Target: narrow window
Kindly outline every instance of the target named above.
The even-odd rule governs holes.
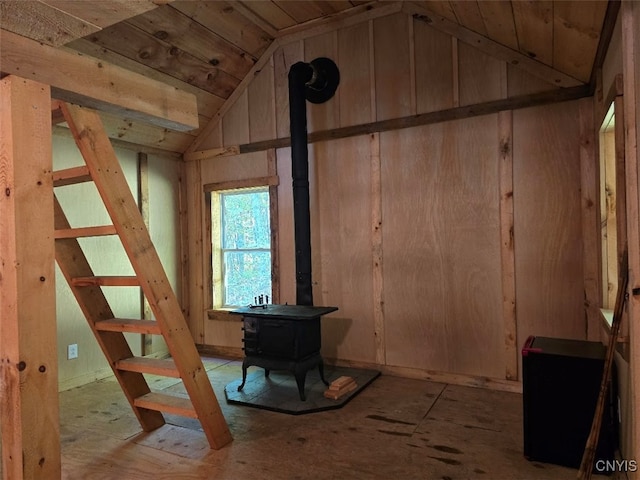
[[[237,307],[254,303],[254,297],[271,294],[271,240],[269,194],[268,187],[217,192],[212,195],[212,237],[213,287],[214,305],[219,308]]]

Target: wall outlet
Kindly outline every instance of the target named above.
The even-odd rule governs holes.
[[[79,358],[78,357],[78,345],[76,344],[72,344],[68,345],[67,350],[68,356],[67,354],[68,360]]]

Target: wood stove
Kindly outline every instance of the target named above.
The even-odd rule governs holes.
[[[329,385],[324,376],[324,364],[320,354],[321,344],[321,330],[320,317],[339,309],[335,307],[327,307],[296,305],[270,305],[247,306],[230,312],[242,316],[244,335],[243,339],[245,355],[242,367],[243,379],[237,390],[241,391],[245,385],[248,367],[253,366],[264,368],[267,379],[271,370],[287,370],[294,374],[300,398],[304,402],[306,398],[304,390],[306,375],[309,370],[318,367],[322,382]]]
[[[230,312],[243,316],[245,358],[243,362],[243,379],[238,391],[244,388],[248,366],[258,366],[265,369],[265,377],[269,376],[270,370],[289,370],[294,374],[301,400],[305,400],[304,386],[306,374],[310,369],[318,367],[322,381],[328,385],[324,377],[322,358],[320,354],[321,342],[320,316],[336,311],[337,307],[313,307],[311,264],[311,244],[310,225],[306,101],[313,103],[323,103],[333,97],[340,80],[339,70],[334,62],[328,58],[320,57],[308,63],[298,62],[291,66],[288,76],[290,117],[295,256],[296,264],[296,305],[276,305],[266,304],[252,305]]]

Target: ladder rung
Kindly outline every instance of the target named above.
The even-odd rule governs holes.
[[[196,413],[190,400],[187,398],[153,392],[151,392],[139,397],[134,400],[134,405],[139,408],[143,408],[192,418],[198,418]]]
[[[86,237],[94,237],[112,235],[116,235],[117,233],[114,225],[105,225],[103,226],[98,226],[64,229],[55,231],[55,239],[83,238]]]
[[[113,318],[113,319],[102,320],[95,322],[95,328],[100,331],[108,331],[133,333],[148,334],[161,335],[162,333],[157,322],[152,320],[124,319]]]
[[[92,277],[77,277],[71,279],[71,284],[76,287],[97,286],[140,286],[140,282],[136,276],[94,276]]]
[[[74,167],[53,172],[53,181],[54,187],[76,184],[92,181],[92,179],[87,166],[80,166],[78,167]]]
[[[171,359],[160,359],[141,357],[131,357],[116,362],[115,366],[119,370],[143,373],[175,378],[181,378],[180,372],[178,371],[174,361]]]

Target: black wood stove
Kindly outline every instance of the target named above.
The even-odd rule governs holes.
[[[313,307],[311,264],[311,249],[307,134],[306,99],[312,103],[322,103],[332,98],[338,86],[340,78],[338,68],[332,60],[322,57],[308,63],[298,62],[291,67],[288,75],[291,142],[294,231],[296,270],[296,305],[253,305],[230,312],[243,316],[245,358],[243,362],[243,381],[237,390],[243,390],[246,379],[247,367],[256,365],[265,369],[265,377],[269,376],[270,370],[288,370],[294,373],[301,400],[305,400],[304,386],[306,374],[310,369],[318,367],[322,381],[328,385],[324,377],[323,362],[320,354],[321,342],[320,316],[336,311],[337,307]]]
[[[269,376],[270,370],[287,370],[294,374],[300,398],[303,402],[306,398],[304,391],[306,373],[317,366],[322,381],[328,386],[328,383],[324,377],[323,362],[320,352],[321,344],[321,331],[320,316],[338,310],[337,307],[325,307],[294,305],[270,305],[249,306],[230,312],[242,316],[244,335],[243,339],[245,355],[242,367],[243,376],[239,391],[245,387],[248,366],[257,366],[265,369],[265,377]]]

